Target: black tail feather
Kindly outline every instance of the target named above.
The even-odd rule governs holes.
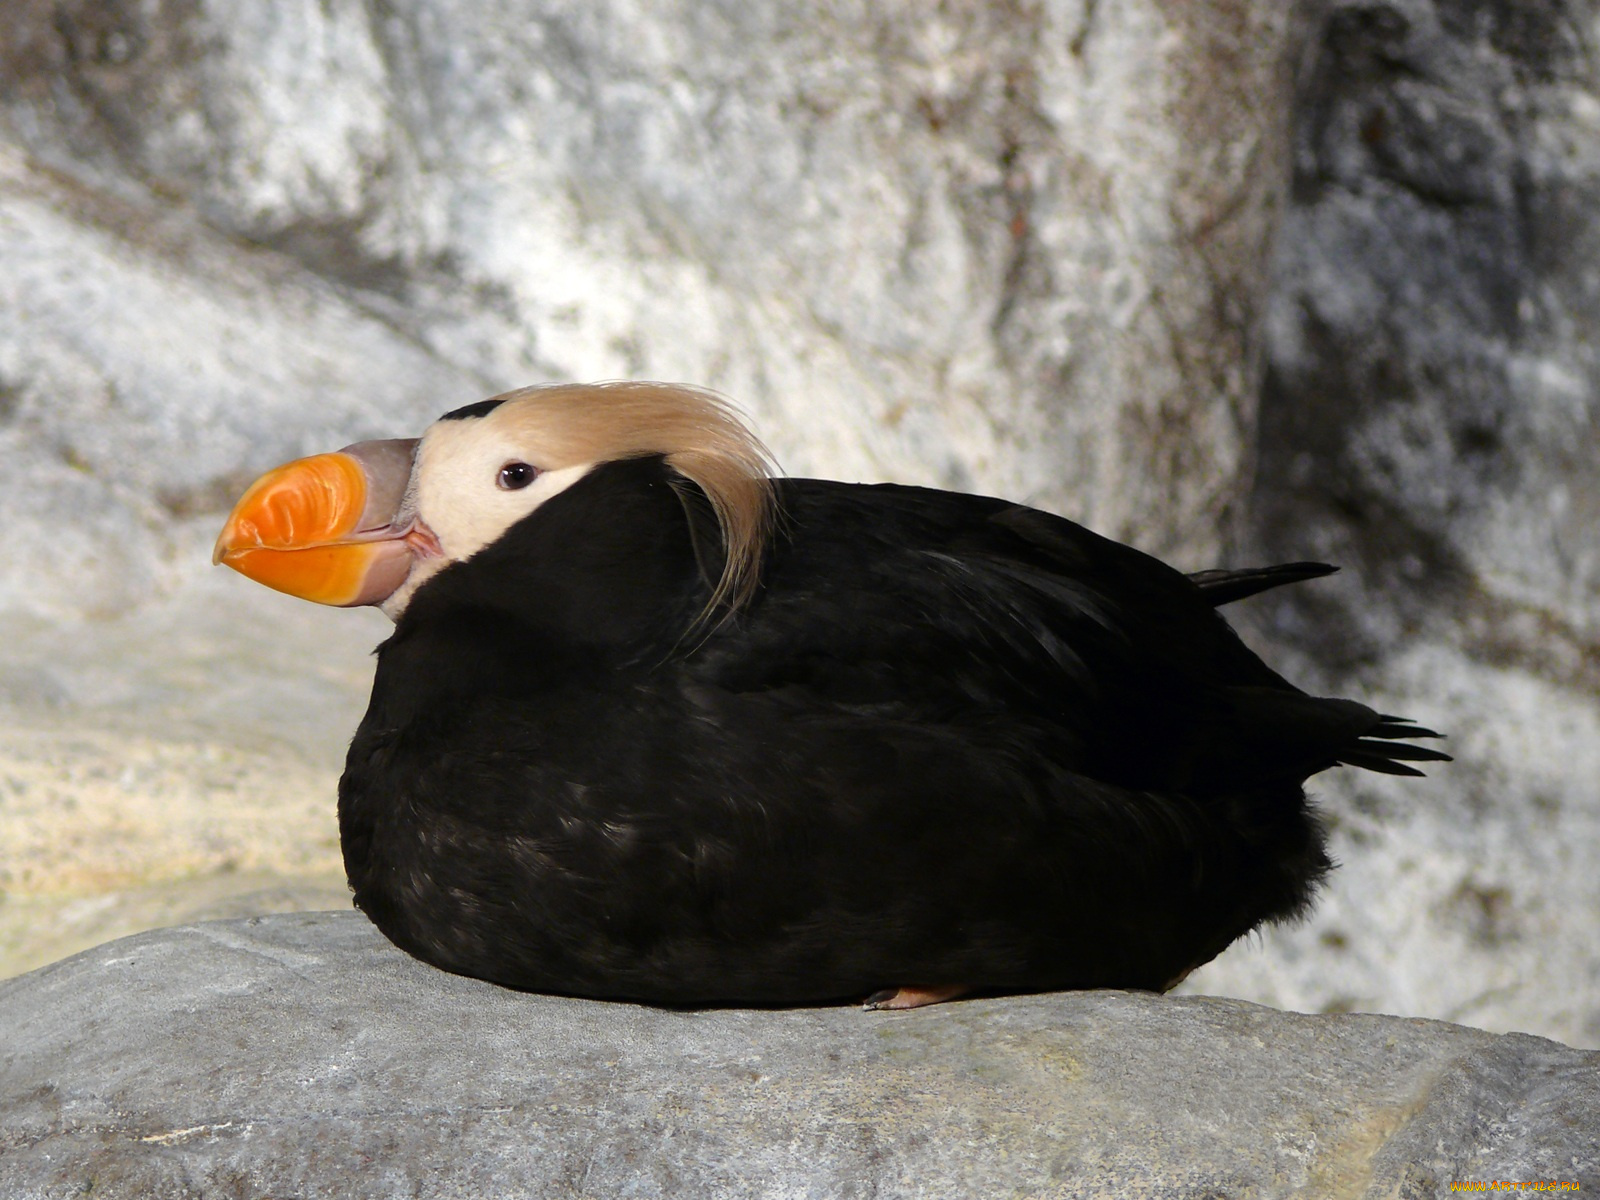
[[[1431,747],[1414,745],[1402,739],[1425,738],[1440,738],[1444,735],[1417,725],[1404,718],[1391,715],[1381,715],[1377,724],[1368,730],[1351,746],[1339,754],[1339,762],[1378,772],[1395,775],[1421,776],[1424,772],[1404,764],[1410,762],[1448,762],[1453,760],[1449,754]]]
[[[1404,761],[1451,761],[1451,756],[1434,748],[1412,745],[1407,743],[1387,741],[1382,742],[1363,739],[1357,743],[1357,748],[1361,751],[1383,755],[1393,759]]]
[[[1435,731],[1415,724],[1406,718],[1390,715],[1381,715],[1379,724],[1362,736],[1389,739],[1433,738],[1437,739],[1446,736]]]
[[[1340,568],[1320,562],[1296,562],[1267,567],[1232,570],[1226,569],[1213,569],[1190,574],[1187,578],[1199,587],[1207,601],[1215,608],[1279,586],[1332,574]]]
[[[1424,772],[1397,762],[1378,754],[1369,754],[1358,751],[1347,751],[1341,755],[1339,761],[1344,764],[1355,766],[1371,771],[1393,775],[1422,777]]]

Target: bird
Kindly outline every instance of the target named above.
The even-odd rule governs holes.
[[[395,946],[440,969],[527,991],[680,1006],[844,1003],[903,1010],[964,996],[1101,988],[1167,990],[1250,931],[1305,916],[1333,864],[1305,781],[1340,764],[1403,776],[1450,756],[1417,742],[1440,734],[1350,699],[1314,697],[1289,683],[1246,646],[1216,609],[1239,599],[1336,570],[1316,561],[1188,574],[1059,516],[1004,500],[922,487],[783,477],[730,400],[691,385],[622,381],[531,386],[449,411],[417,438],[363,442],[271,469],[242,494],[216,543],[215,560],[280,591],[330,605],[381,607],[395,625],[378,649],[370,703],[351,741],[338,790],[339,839],[354,903]]]

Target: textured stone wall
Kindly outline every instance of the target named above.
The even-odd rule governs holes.
[[[407,430],[458,400],[539,379],[651,377],[700,381],[748,404],[791,471],[997,489],[1090,517],[1097,526],[1202,564],[1219,551],[1219,520],[1241,493],[1255,398],[1252,339],[1286,140],[1284,22],[1269,3],[1135,4],[767,5],[684,3],[641,14],[621,5],[288,3],[29,1],[5,37],[7,259],[18,261],[1,296],[8,426],[50,440],[53,455],[185,509],[214,503],[243,466],[354,431]],[[32,589],[9,578],[10,597],[25,603]]]
[[[224,871],[282,873],[322,902],[337,886],[329,785],[381,623],[302,607],[210,573],[205,556],[226,501],[262,466],[364,437],[411,434],[444,409],[528,381],[636,376],[702,382],[744,403],[791,473],[932,483],[1031,500],[1192,568],[1264,557],[1331,559],[1347,572],[1239,614],[1253,636],[1309,685],[1352,692],[1447,730],[1460,761],[1421,785],[1334,774],[1318,782],[1345,864],[1313,924],[1233,950],[1192,984],[1306,1008],[1376,1007],[1600,1043],[1600,885],[1587,865],[1600,841],[1594,317],[1600,109],[1597,5],[1567,0],[1185,0],[756,5],[720,0],[657,5],[455,0],[12,0],[0,33],[0,616],[0,716],[16,734],[1,756],[0,829],[16,849],[0,860],[0,953],[14,934],[29,963],[69,944],[18,933],[109,888],[195,886],[197,900],[156,904],[161,915],[207,912]],[[197,850],[152,852],[146,802],[192,759],[188,782],[160,789]],[[47,870],[68,844],[116,845],[124,875]],[[282,803],[305,816],[274,829],[259,816]],[[128,744],[164,766],[130,770]],[[79,939],[120,931],[95,917]]]
[[[1292,195],[1279,236],[1265,326],[1259,465],[1249,504],[1254,539],[1267,558],[1308,556],[1346,565],[1338,580],[1296,590],[1261,606],[1255,628],[1305,656],[1296,677],[1365,695],[1449,732],[1457,762],[1411,788],[1344,772],[1321,780],[1344,865],[1319,916],[1305,929],[1267,938],[1271,962],[1232,954],[1196,982],[1294,1006],[1400,1009],[1507,1028],[1560,1029],[1566,1039],[1600,1045],[1600,874],[1590,868],[1600,846],[1600,279],[1600,8],[1591,3],[1383,1],[1308,6],[1297,75]]]

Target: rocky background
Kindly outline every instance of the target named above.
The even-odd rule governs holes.
[[[0,971],[18,972],[125,931],[194,917],[345,904],[332,807],[342,745],[360,714],[382,617],[314,609],[208,567],[210,541],[237,490],[266,465],[369,436],[410,436],[443,410],[528,381],[641,377],[701,382],[741,401],[790,473],[925,483],[1006,495],[1056,510],[1186,567],[1321,557],[1345,572],[1237,610],[1248,636],[1295,679],[1446,729],[1457,761],[1416,782],[1334,771],[1316,782],[1343,864],[1311,922],[1234,947],[1185,986],[1308,1011],[1380,1010],[1600,1044],[1600,399],[1600,3],[1595,0],[1152,0],[565,3],[560,0],[8,0],[0,51]]]

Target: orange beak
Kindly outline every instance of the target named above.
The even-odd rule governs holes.
[[[270,588],[335,607],[380,604],[403,584],[417,554],[437,553],[437,541],[407,508],[406,499],[416,441],[361,442],[339,451],[296,460],[269,471],[254,482],[235,505],[216,543],[213,559]]]

